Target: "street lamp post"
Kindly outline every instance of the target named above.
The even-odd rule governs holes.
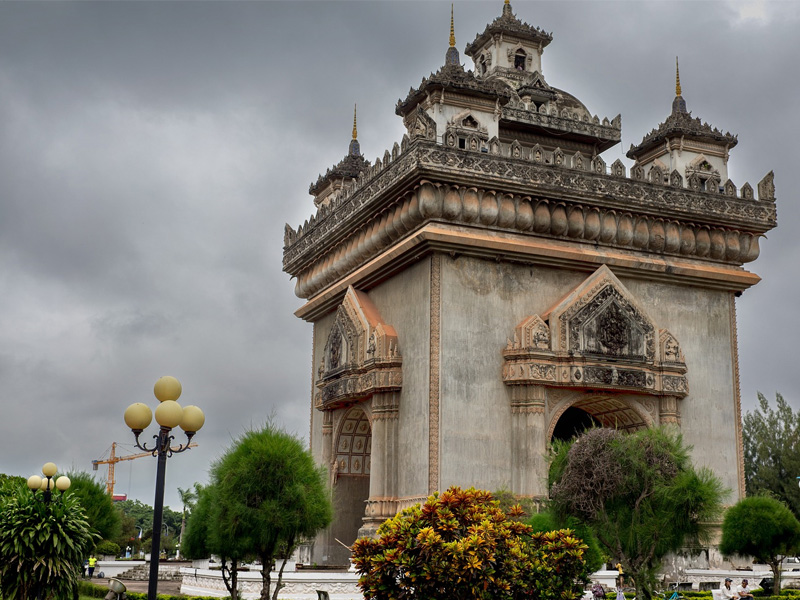
[[[49,504],[52,500],[52,491],[54,487],[62,493],[70,488],[71,482],[68,477],[63,475],[54,480],[57,471],[57,467],[53,462],[48,462],[42,468],[42,473],[44,477],[37,475],[30,476],[27,480],[27,487],[33,491],[35,498],[37,491],[42,491],[42,500]]]
[[[159,378],[154,387],[154,394],[160,403],[155,411],[155,417],[160,428],[158,434],[153,436],[155,443],[152,447],[140,442],[139,437],[145,428],[151,423],[153,415],[150,408],[144,403],[134,403],[127,408],[124,415],[125,422],[131,429],[135,437],[135,446],[157,457],[157,467],[153,524],[153,536],[151,542],[151,560],[148,591],[148,600],[156,600],[157,592],[159,559],[163,513],[163,503],[166,463],[168,457],[188,449],[192,438],[198,430],[202,428],[205,418],[202,410],[195,406],[181,407],[177,402],[182,390],[180,382],[174,377],[167,376]],[[171,430],[179,425],[187,437],[187,442],[176,449],[171,447],[172,439]]]
[[[52,491],[54,487],[60,491],[62,496],[65,491],[70,488],[71,482],[68,476],[63,475],[54,480],[57,470],[57,466],[52,462],[48,462],[42,468],[42,474],[44,477],[37,475],[30,476],[27,480],[27,487],[32,491],[34,498],[48,505],[53,501],[53,496]],[[43,587],[41,581],[36,586],[34,598],[41,599]],[[42,492],[41,497],[37,495],[38,490]]]

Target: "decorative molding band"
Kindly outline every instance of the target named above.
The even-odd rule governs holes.
[[[352,246],[361,250],[392,241],[397,229],[401,235],[414,226],[415,209],[410,206],[404,222],[398,221],[398,210],[408,195],[407,190],[426,178],[485,188],[498,196],[514,192],[513,200],[529,197],[542,201],[579,204],[584,212],[595,210],[629,213],[636,226],[636,218],[680,225],[695,223],[708,229],[732,230],[759,236],[775,226],[776,218],[773,177],[771,171],[758,185],[759,201],[754,200],[753,188],[748,184],[742,185],[740,198],[736,196],[736,186],[726,181],[723,193],[646,181],[643,177],[625,178],[625,166],[617,160],[611,168],[611,174],[606,174],[603,160],[573,160],[577,168],[566,167],[566,163],[544,164],[544,153],[530,152],[529,158],[498,155],[447,147],[420,138],[411,142],[404,136],[402,153],[397,145],[369,168],[333,202],[320,206],[318,212],[296,230],[287,225],[285,229],[284,271],[296,276],[309,270],[320,255],[340,254]],[[550,229],[551,214],[546,227],[543,217],[532,220],[524,207],[512,227],[542,235]],[[597,226],[593,215],[584,227],[587,241],[608,245],[610,233],[593,238]],[[737,255],[748,256],[749,248],[739,248]],[[654,235],[652,252],[662,245]],[[560,236],[560,223],[550,235]],[[472,215],[470,207],[463,218],[467,222]],[[480,220],[489,219],[489,214],[479,213]],[[670,253],[665,233],[664,251]],[[494,226],[507,227],[495,218]],[[433,202],[427,209],[435,211],[437,202]],[[380,236],[372,240],[374,230],[379,230]],[[489,213],[508,212],[490,208]],[[578,233],[577,224],[573,223],[573,233]],[[530,207],[535,213],[537,204]],[[556,221],[564,220],[557,214]]]
[[[546,394],[544,386],[530,385],[514,385],[511,389],[511,410],[512,414],[545,414]]]
[[[746,487],[745,476],[741,408],[740,380],[738,346],[738,333],[735,295],[731,293],[730,298],[731,307],[730,312],[731,343],[734,391],[734,403],[737,453],[737,463],[739,495],[739,499],[745,498],[746,492]]]
[[[439,405],[440,397],[440,345],[441,291],[441,256],[437,253],[432,253],[430,260],[430,346],[429,369],[429,467],[428,490],[431,494],[439,489],[439,431],[440,409]]]
[[[312,326],[311,363],[311,389],[309,411],[309,445],[314,438],[314,418],[315,396],[315,365],[314,354],[316,347],[316,330],[317,326],[315,322]],[[331,435],[332,431],[330,427],[326,432],[325,423],[323,420],[322,435]]]
[[[540,356],[527,359],[518,356],[510,357],[504,352],[505,362],[502,369],[503,380],[506,385],[541,386],[628,391],[657,395],[684,397],[689,393],[688,382],[685,374],[678,370],[621,363],[610,365],[606,361],[552,354],[548,357]]]
[[[582,271],[594,271],[599,264],[608,264],[616,273],[627,277],[731,291],[743,291],[761,280],[758,276],[739,267],[729,265],[678,258],[642,257],[624,251],[587,246],[576,247],[574,243],[557,240],[536,238],[520,234],[473,229],[438,223],[429,223],[340,280],[321,291],[294,313],[297,317],[312,321],[336,308],[350,285],[368,289],[434,250],[448,252],[451,256],[464,255],[541,266]]]
[[[365,519],[382,521],[396,515],[398,511],[398,498],[369,498],[366,502],[365,515]]]
[[[556,193],[545,199],[502,192],[494,189],[470,187],[424,180],[413,189],[335,246],[320,238],[296,269],[284,268],[297,277],[295,292],[301,298],[311,297],[368,262],[432,220],[487,229],[523,233],[526,237],[581,242],[591,248],[620,249],[650,254],[653,258],[684,257],[737,265],[753,261],[759,256],[759,236],[774,224],[774,220],[760,226],[751,212],[744,216],[739,229],[704,224],[682,219],[679,205],[661,216],[637,212],[634,204],[601,207],[592,202],[555,199]],[[750,208],[764,208],[757,203],[736,201],[731,206],[738,209],[740,204],[748,204]],[[697,193],[703,200],[718,201],[714,195]],[[658,198],[670,195],[665,187]],[[294,251],[287,249],[286,258]]]
[[[376,362],[361,369],[351,371],[341,374],[331,381],[321,381],[317,383],[319,391],[316,402],[316,408],[323,410],[330,410],[381,392],[397,391],[402,388],[402,376],[401,361],[392,363],[382,364]]]
[[[659,424],[674,424],[680,426],[681,422],[680,405],[681,399],[677,396],[663,396],[660,398],[659,409]]]
[[[404,510],[413,506],[417,504],[422,504],[427,501],[428,497],[424,495],[422,496],[412,496],[400,498],[397,499],[397,512]]]

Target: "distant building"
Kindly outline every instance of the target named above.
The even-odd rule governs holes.
[[[507,1],[498,17],[465,48],[474,70],[462,68],[452,29],[444,65],[395,106],[407,129],[404,139],[372,164],[362,158],[355,127],[347,156],[310,187],[317,212],[297,230],[286,225],[283,269],[297,279],[296,294],[307,301],[295,314],[314,324],[311,446],[314,456],[329,469],[336,511],[335,523],[315,543],[313,562],[345,564],[348,545],[403,508],[455,483],[541,498],[547,494],[545,449],[553,437],[570,437],[591,424],[628,430],[668,423],[680,427],[697,463],[711,468],[732,491],[730,503],[744,495],[735,298],[760,279],[741,266],[758,258],[758,238],[777,225],[772,172],[758,184],[758,198],[748,183],[739,188],[727,178],[728,155],[738,139],[690,116],[676,80],[676,96],[667,119],[627,153],[635,162],[628,174],[621,160],[607,165],[601,154],[621,140],[621,120],[595,117],[576,97],[547,83],[542,57],[553,36],[518,19]]]

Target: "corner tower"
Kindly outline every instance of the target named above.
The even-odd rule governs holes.
[[[724,133],[698,118],[693,118],[682,95],[678,62],[676,57],[676,95],[672,104],[672,111],[666,120],[644,137],[640,144],[631,147],[626,156],[636,161],[633,170],[649,180],[690,187],[696,190],[702,189],[714,193],[730,191],[733,183],[729,181],[727,171],[729,151],[739,143],[737,137],[728,132]]]
[[[509,2],[465,52],[477,62],[475,72],[460,65],[451,18],[451,40],[442,65],[394,107],[408,129],[402,140],[370,164],[349,153],[345,161],[358,161],[358,171],[334,168],[312,187],[317,212],[298,228],[286,225],[283,268],[296,279],[296,294],[305,301],[295,314],[314,324],[311,452],[329,471],[336,512],[334,525],[315,542],[313,561],[346,565],[348,551],[335,540],[349,544],[360,534],[371,534],[384,519],[449,485],[475,486],[539,498],[547,497],[547,444],[554,438],[570,437],[589,424],[631,430],[667,423],[680,428],[698,463],[712,468],[732,491],[729,502],[744,494],[738,379],[735,297],[760,280],[743,266],[759,257],[758,238],[777,224],[772,174],[759,183],[757,199],[750,184],[694,185],[686,163],[667,163],[675,128],[631,151],[636,162],[630,172],[619,159],[608,165],[601,154],[620,141],[621,119],[594,117],[585,104],[543,78],[541,53],[553,37],[517,19]],[[698,135],[683,135],[682,161],[696,144],[722,179],[720,151],[733,140],[686,124],[679,93],[673,121]],[[671,170],[667,179],[658,173],[656,159]]]

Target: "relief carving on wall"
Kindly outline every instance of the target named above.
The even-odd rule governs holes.
[[[383,322],[377,309],[366,294],[350,286],[347,291],[338,309],[324,348],[322,360],[318,370],[316,405],[318,409],[328,410],[364,399],[377,392],[398,391],[402,385],[402,359],[398,346],[397,335],[393,327]]]
[[[514,330],[513,339],[509,339],[504,350],[503,378],[506,385],[536,385],[603,390],[631,391],[656,396],[685,397],[688,393],[685,359],[677,339],[667,329],[659,329],[608,267],[602,266],[556,305],[541,316],[533,315],[523,320]]]

